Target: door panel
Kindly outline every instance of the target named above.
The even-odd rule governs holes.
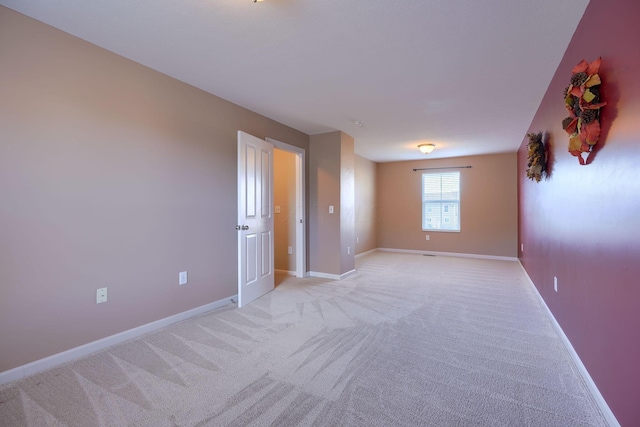
[[[244,170],[246,186],[246,207],[245,218],[254,218],[256,215],[256,200],[257,196],[256,189],[256,151],[255,147],[249,146],[245,146],[245,168]]]
[[[246,251],[245,255],[246,259],[246,268],[245,285],[249,285],[256,281],[258,277],[257,274],[258,269],[257,256],[257,236],[254,234],[249,234],[245,236],[246,246],[245,244]]]
[[[264,277],[272,273],[273,260],[271,259],[272,251],[269,249],[272,248],[274,243],[272,237],[274,233],[268,232],[263,232],[261,240],[263,246],[262,249],[262,257],[263,255],[262,264],[262,276]]]
[[[240,307],[249,303],[268,292],[274,288],[273,230],[274,226],[272,210],[273,196],[272,170],[273,166],[273,145],[243,132],[238,131],[238,227],[238,295],[238,303]]]
[[[262,205],[261,214],[263,218],[270,218],[272,215],[271,204],[273,199],[272,190],[272,185],[264,185],[264,183],[271,183],[271,167],[273,163],[273,146],[269,151],[261,150],[262,172],[262,183],[261,187],[262,191],[261,199]]]

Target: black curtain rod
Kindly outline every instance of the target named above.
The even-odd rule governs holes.
[[[414,172],[420,170],[430,170],[449,169],[455,169],[472,168],[472,166],[455,166],[451,167],[441,167],[421,168],[414,168],[413,170]]]

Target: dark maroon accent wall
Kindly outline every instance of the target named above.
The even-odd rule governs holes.
[[[518,153],[519,199],[519,239],[525,250],[519,254],[522,263],[575,349],[619,422],[624,426],[640,426],[640,47],[640,0],[591,0],[567,50],[532,122],[529,132],[544,131],[549,145],[550,176],[539,183],[526,179],[526,137]],[[560,124],[565,115],[562,90],[568,84],[572,68],[583,59],[591,61],[600,56],[603,61],[600,72],[603,82],[601,88],[602,98],[610,104],[601,111],[602,136],[589,165],[583,166],[567,152],[568,139]],[[553,288],[554,276],[558,278],[558,293]],[[526,96],[526,86],[522,86],[521,95]],[[530,66],[535,66],[535,58],[531,58]]]

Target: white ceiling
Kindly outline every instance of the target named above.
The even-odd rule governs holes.
[[[244,107],[311,135],[340,129],[356,139],[356,153],[374,161],[393,161],[425,158],[415,147],[420,143],[435,143],[437,148],[428,158],[438,158],[514,151],[518,148],[589,0],[266,0],[257,4],[250,0],[0,0],[1,4]],[[354,119],[365,123],[361,128],[353,124]]]

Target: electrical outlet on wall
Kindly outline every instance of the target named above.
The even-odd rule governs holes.
[[[430,235],[428,234],[425,235],[425,240],[428,241],[430,240]]]
[[[293,254],[293,250],[291,246],[289,246],[288,249],[288,254],[291,254],[289,255]]]

